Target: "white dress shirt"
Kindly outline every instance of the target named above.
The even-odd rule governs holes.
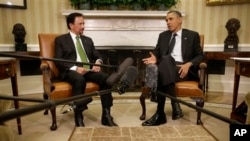
[[[182,43],[181,36],[182,38],[182,30],[179,31],[175,34],[177,34],[175,38],[176,39],[174,47],[171,53],[171,55],[175,60],[175,61],[179,62],[183,62],[182,53],[181,45]]]

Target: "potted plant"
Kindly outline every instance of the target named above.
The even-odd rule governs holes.
[[[130,5],[132,10],[145,10],[145,8],[144,4],[146,0],[134,0],[130,2],[131,4]]]
[[[69,0],[71,5],[74,9],[79,9],[79,6],[80,0]]]
[[[91,8],[91,2],[90,1],[92,0],[79,0],[80,5],[79,3],[79,9],[86,10],[90,10]]]
[[[89,10],[91,5],[90,1],[92,0],[69,0],[71,5],[74,9],[88,9]]]
[[[117,0],[117,4],[120,10],[128,10],[129,8],[130,2],[134,0]]]
[[[76,9],[93,9],[98,10],[102,9],[119,10],[166,10],[177,4],[180,0],[70,0],[71,6]]]
[[[172,7],[173,6],[174,6],[181,0],[155,0],[153,4],[156,9],[157,10],[164,11]]]

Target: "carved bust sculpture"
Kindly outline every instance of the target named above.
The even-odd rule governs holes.
[[[22,24],[18,23],[14,25],[13,28],[12,33],[13,33],[15,38],[15,42],[21,44],[25,42],[25,37],[26,33],[25,28]]]
[[[225,44],[229,45],[233,45],[238,44],[239,40],[237,33],[237,32],[239,29],[241,25],[240,26],[240,22],[239,20],[235,18],[232,18],[228,20],[225,26],[228,32],[228,35],[224,42]]]
[[[239,29],[241,25],[240,26],[240,22],[239,20],[235,18],[232,18],[228,20],[225,26],[228,32],[228,36],[226,38],[224,42],[224,51],[238,51],[238,47],[239,39],[237,33],[237,32]]]

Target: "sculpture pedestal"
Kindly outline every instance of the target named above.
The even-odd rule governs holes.
[[[27,44],[25,43],[16,43],[15,46],[15,50],[18,51],[27,51]]]
[[[238,44],[225,44],[224,47],[224,52],[238,52]]]

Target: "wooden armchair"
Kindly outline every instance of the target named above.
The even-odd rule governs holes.
[[[195,101],[196,102],[196,106],[198,106],[202,108],[204,106],[205,94],[205,75],[207,66],[206,63],[202,62],[199,67],[200,67],[199,73],[200,77],[200,81],[189,81],[177,82],[175,86],[176,96],[179,97],[189,97]],[[141,120],[145,120],[146,116],[146,110],[145,99],[148,97],[150,97],[150,89],[146,87],[144,87],[143,86],[142,91],[140,98],[140,103],[142,107],[142,113],[140,117]],[[201,117],[201,112],[199,111],[197,111],[197,119],[196,123],[198,124],[202,124]],[[204,35],[200,35],[200,43],[203,50],[204,44]]]
[[[53,61],[48,61],[42,60],[40,67],[41,71],[42,71],[43,79],[44,99],[48,99],[53,100],[70,97],[72,94],[72,88],[70,84],[66,82],[61,81],[57,78],[59,73]],[[40,56],[46,58],[53,58],[54,56],[54,42],[55,38],[60,34],[38,34],[39,45],[40,49]],[[50,110],[52,117],[52,124],[50,128],[52,130],[56,130],[57,128],[56,115],[56,107],[50,109]],[[92,82],[87,82],[85,93],[87,93],[99,90],[99,86],[96,84]],[[48,110],[47,110],[43,113],[46,115],[48,114]]]

